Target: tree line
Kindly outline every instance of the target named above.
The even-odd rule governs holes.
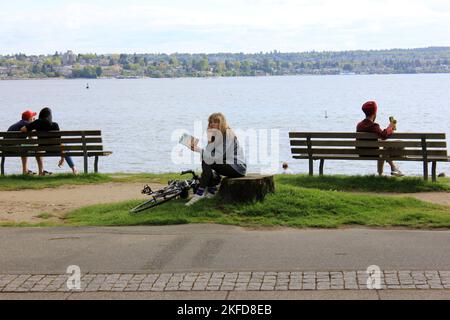
[[[163,78],[178,77],[249,76],[272,75],[333,74],[382,74],[405,73],[450,73],[450,47],[429,47],[431,48],[407,49],[342,51],[338,52],[330,51],[319,52],[285,53],[277,51],[248,54],[242,53],[188,54],[179,53],[169,54],[90,54],[56,53],[52,55],[29,56],[22,54],[0,56],[0,78],[30,78],[53,77],[81,78],[116,77],[142,77]]]

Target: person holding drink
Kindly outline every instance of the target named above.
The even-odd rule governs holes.
[[[377,103],[374,101],[368,101],[363,105],[362,110],[367,117],[357,125],[357,132],[363,132],[376,133],[379,139],[385,140],[389,138],[397,129],[397,120],[394,119],[394,117],[390,117],[390,124],[386,129],[382,130],[379,124],[375,122],[377,117],[378,107]],[[391,160],[387,160],[391,168],[391,175],[399,177],[405,176],[399,169],[397,165]],[[384,160],[378,160],[378,174],[381,175],[383,174],[384,166]],[[358,149],[378,149],[375,147],[358,147]],[[359,155],[363,157],[368,155]]]

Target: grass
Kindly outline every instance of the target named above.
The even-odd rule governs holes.
[[[243,205],[223,204],[217,199],[205,200],[189,208],[185,207],[182,200],[173,201],[136,216],[128,215],[128,210],[139,203],[139,201],[130,201],[116,204],[91,206],[74,211],[67,215],[66,220],[67,224],[78,226],[122,226],[145,225],[163,225],[197,223],[215,223],[254,227],[265,227],[281,226],[303,228],[335,228],[354,225],[374,227],[442,228],[450,228],[450,211],[448,207],[430,204],[411,198],[396,198],[367,195],[356,195],[342,192],[311,189],[286,184],[278,183],[276,193],[268,196],[264,202]]]
[[[51,214],[47,213],[43,213],[36,216],[36,217],[40,219],[49,219],[53,217],[55,217]]]
[[[73,226],[119,226],[184,224],[193,223],[216,223],[252,227],[272,227],[277,226],[303,228],[336,228],[348,226],[387,227],[402,227],[422,229],[441,228],[450,228],[450,207],[435,205],[407,197],[408,192],[427,192],[440,191],[449,192],[449,179],[441,179],[439,183],[424,182],[419,178],[390,178],[370,176],[337,176],[311,177],[302,175],[276,176],[276,193],[267,196],[265,202],[246,204],[223,204],[219,199],[205,200],[189,208],[185,207],[183,200],[172,201],[136,216],[129,215],[129,210],[140,202],[136,200],[112,204],[90,206],[78,209],[67,214],[62,223],[52,220],[53,216],[43,213],[40,217],[48,220],[33,225],[25,223],[0,223],[3,226],[54,226],[58,225]],[[154,174],[131,174],[98,175],[77,176],[61,175],[41,178],[33,177],[12,177],[0,178],[0,190],[28,187],[53,187],[65,184],[84,184],[114,182],[163,182],[180,176],[175,174],[158,175]],[[369,192],[404,192],[406,197],[390,197],[386,196],[353,194],[354,191]]]
[[[391,192],[404,193],[427,192],[435,192],[450,191],[450,178],[440,178],[437,183],[423,181],[423,179],[410,177],[401,178],[397,178],[373,176],[345,176],[341,175],[325,176],[291,175],[280,175],[275,178],[280,183],[290,185],[323,190],[332,190],[358,192]],[[180,175],[175,173],[161,174],[142,173],[134,174],[117,173],[115,174],[82,174],[75,176],[71,174],[58,174],[44,177],[15,175],[0,177],[0,191],[6,191],[32,189],[54,188],[66,185],[80,185],[110,183],[131,183],[135,182],[150,183],[160,183],[164,184],[171,179],[179,179]]]
[[[421,178],[411,177],[395,178],[383,176],[340,176],[336,175],[330,176],[289,175],[281,175],[277,177],[277,181],[281,183],[296,186],[301,186],[305,188],[311,188],[323,190],[333,190],[353,192],[385,192],[406,193],[429,192],[446,192],[450,191],[450,181],[446,178],[440,179],[435,183],[429,181],[425,181]]]
[[[164,183],[169,179],[174,179],[177,175],[173,174],[120,174],[82,174],[75,176],[71,174],[57,174],[43,177],[35,176],[12,175],[8,176],[0,177],[0,191],[8,191],[34,189],[55,188],[66,185],[82,185],[108,183],[129,183],[133,182],[158,183]]]

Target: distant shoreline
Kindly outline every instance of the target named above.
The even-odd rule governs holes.
[[[86,81],[101,80],[131,80],[154,79],[208,79],[231,78],[258,78],[281,77],[316,76],[368,76],[391,75],[441,75],[450,74],[450,70],[449,72],[435,72],[413,73],[386,73],[356,74],[308,74],[295,74],[277,75],[273,75],[239,76],[206,76],[194,77],[190,76],[182,77],[110,77],[88,78],[75,78],[57,77],[25,78],[0,78],[0,81],[18,81],[49,80],[82,80]]]
[[[275,50],[271,52],[250,54],[239,53],[187,54],[178,53],[170,54],[76,54],[70,50],[64,53],[57,52],[53,55],[28,56],[24,54],[5,56],[0,55],[0,79],[7,80],[52,79],[83,79],[112,78],[116,79],[171,78],[249,77],[316,75],[344,75],[407,74],[450,73],[450,47],[431,47],[425,48],[370,51],[310,52],[298,53],[283,53]]]

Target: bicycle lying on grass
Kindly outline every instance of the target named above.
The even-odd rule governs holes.
[[[150,186],[146,185],[142,191],[142,194],[145,194],[151,196],[151,199],[145,202],[130,210],[130,214],[136,214],[157,206],[161,204],[165,203],[173,199],[179,198],[186,199],[189,197],[189,192],[191,189],[195,193],[199,187],[199,176],[196,175],[194,171],[190,170],[181,173],[181,175],[191,174],[193,179],[183,180],[173,180],[169,181],[167,186],[157,191],[153,191]]]

